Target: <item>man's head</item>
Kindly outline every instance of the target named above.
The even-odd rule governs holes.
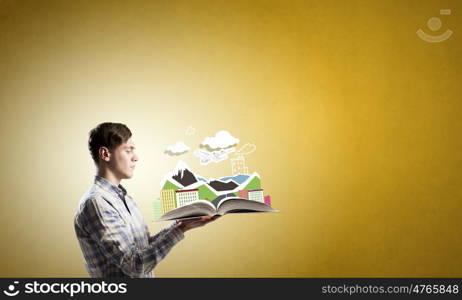
[[[106,169],[119,179],[127,179],[132,177],[136,162],[139,159],[135,152],[135,146],[131,138],[131,131],[126,125],[119,123],[115,123],[105,122],[107,123],[102,123],[90,131],[88,145],[90,152],[95,163],[99,170]]]

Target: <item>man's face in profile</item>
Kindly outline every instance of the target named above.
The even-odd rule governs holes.
[[[115,174],[117,176],[121,179],[128,179],[132,177],[133,173],[138,157],[135,151],[135,146],[133,142],[132,138],[129,138],[126,143],[123,143],[115,148],[111,153],[111,158],[109,162],[109,166]]]

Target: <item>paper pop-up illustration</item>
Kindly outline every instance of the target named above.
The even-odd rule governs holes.
[[[244,157],[256,151],[255,144],[247,143],[236,149],[241,140],[235,137],[228,131],[220,130],[212,136],[205,137],[193,153],[199,160],[200,166],[206,166],[212,163],[220,163],[230,158],[231,168],[231,175],[215,179],[207,179],[192,172],[185,162],[179,161],[175,169],[165,175],[161,182],[160,198],[153,200],[153,219],[162,221],[205,216],[223,215],[228,213],[261,212],[277,212],[271,206],[271,199],[269,195],[264,195],[259,174],[255,172],[250,174]],[[176,143],[169,145],[164,152],[171,157],[175,156],[186,155],[191,148],[182,141],[176,141]],[[185,131],[186,136],[196,135],[196,129],[191,125]]]
[[[232,176],[209,180],[193,173],[184,161],[179,161],[175,169],[164,176],[161,183],[160,199],[155,200],[154,211],[154,219],[159,221],[174,220],[204,216],[224,215],[230,213],[267,212],[278,212],[271,207],[271,199],[269,195],[265,196],[262,188],[259,174],[255,172],[251,174],[239,174]]]

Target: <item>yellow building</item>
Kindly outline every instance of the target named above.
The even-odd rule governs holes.
[[[161,190],[161,201],[162,213],[164,214],[169,211],[175,208],[176,208],[175,190],[171,189],[166,189],[168,190]]]

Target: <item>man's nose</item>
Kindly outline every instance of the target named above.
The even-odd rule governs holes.
[[[137,160],[138,162],[139,158],[137,154],[135,153],[132,158],[132,160],[136,162]]]

